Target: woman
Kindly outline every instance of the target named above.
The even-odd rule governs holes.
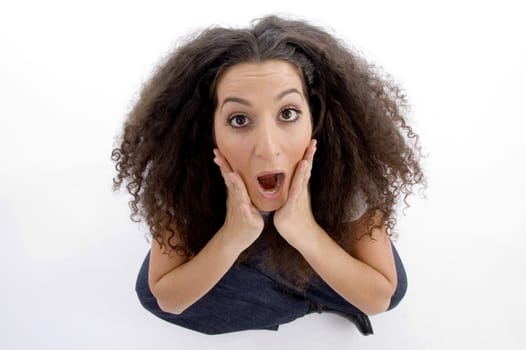
[[[153,237],[150,250],[139,273],[136,288],[141,303],[148,310],[166,321],[207,334],[215,334],[251,329],[273,329],[311,312],[334,312],[352,320],[363,334],[373,334],[368,316],[396,307],[406,292],[406,277],[402,263],[390,239],[396,222],[394,205],[411,193],[414,185],[424,181],[418,161],[419,149],[416,136],[404,120],[405,98],[398,88],[324,30],[304,22],[271,16],[261,19],[248,29],[210,28],[180,46],[166,59],[143,89],[139,99],[127,119],[120,144],[111,154],[118,172],[113,186],[117,190],[124,181],[131,196],[132,218],[146,220]]]

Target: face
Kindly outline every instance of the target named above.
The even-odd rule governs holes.
[[[258,63],[241,63],[228,68],[219,79],[217,86],[217,105],[214,115],[214,135],[218,149],[231,165],[232,169],[242,177],[253,204],[262,211],[271,211],[279,209],[287,200],[290,186],[296,166],[303,157],[312,135],[312,121],[307,99],[303,92],[303,84],[298,69],[293,64],[279,60],[269,60]]]

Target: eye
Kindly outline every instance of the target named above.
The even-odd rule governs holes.
[[[281,111],[280,116],[283,121],[291,122],[296,120],[301,112],[298,110],[294,108],[290,108],[290,107]]]
[[[242,114],[235,114],[237,115],[230,116],[228,119],[228,123],[231,127],[236,128],[241,128],[246,126],[249,124],[249,120],[247,116]]]

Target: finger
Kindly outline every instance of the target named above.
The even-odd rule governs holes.
[[[309,182],[311,175],[312,166],[312,162],[310,161],[305,161],[305,164],[302,170],[302,188],[308,191]]]
[[[214,161],[218,166],[219,166],[221,171],[227,173],[229,173],[233,171],[231,166],[226,158],[225,158],[217,148],[213,150],[214,156],[215,154]]]
[[[230,180],[229,175],[233,172],[231,167],[229,163],[225,157],[220,153],[218,149],[214,149],[213,151],[215,156],[213,160],[219,168],[222,176],[228,189],[230,190],[232,185],[231,178]]]
[[[317,146],[317,140],[313,139],[311,141],[305,150],[304,154],[302,159],[308,162],[310,166],[311,167],[312,167],[313,159],[314,159],[314,155],[317,149],[316,144]]]
[[[246,203],[251,203],[249,195],[243,180],[239,174],[235,172],[233,172],[228,175],[233,186],[232,187],[232,194],[239,202]]]
[[[229,167],[229,165],[224,158],[216,156],[213,160],[216,165],[218,165],[221,175],[223,178],[225,185],[227,188],[227,192],[229,193],[227,197],[231,197],[230,193],[234,190],[234,185],[230,176],[231,172],[228,171]]]
[[[297,165],[292,182],[290,188],[290,196],[293,201],[298,197],[301,192],[305,187],[305,174],[309,166],[307,160],[301,160]]]
[[[307,160],[310,163],[314,162],[313,161],[315,151],[316,153],[317,145],[317,140],[313,139],[312,139],[307,148],[304,155],[303,159]]]
[[[310,178],[312,168],[313,164],[314,155],[317,149],[316,144],[317,146],[317,140],[314,139],[313,138],[305,150],[303,160],[307,162],[307,167],[303,168],[302,169],[304,180],[308,182]]]

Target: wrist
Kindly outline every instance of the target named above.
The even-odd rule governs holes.
[[[286,235],[282,235],[287,241],[291,245],[303,254],[304,253],[316,248],[320,239],[321,235],[326,235],[325,231],[316,223],[315,224],[302,226],[297,226],[292,229],[288,230]]]
[[[237,258],[241,253],[243,251],[248,247],[246,243],[238,241],[239,240],[234,239],[235,235],[234,236],[235,232],[233,232],[229,229],[224,226],[218,230],[214,236],[218,246],[217,248],[225,254],[231,258],[237,259]]]

